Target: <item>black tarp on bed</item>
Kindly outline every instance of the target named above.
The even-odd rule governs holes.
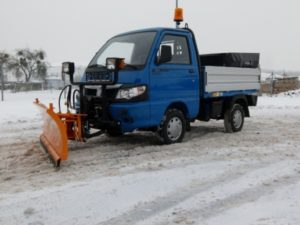
[[[259,64],[259,53],[219,53],[217,54],[208,54],[200,55],[200,62],[201,66],[219,66],[232,67],[253,68],[258,68]]]

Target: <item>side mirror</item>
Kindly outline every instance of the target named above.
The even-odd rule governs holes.
[[[67,75],[71,76],[70,77],[71,82],[73,82],[73,77],[75,70],[75,64],[72,62],[63,62],[62,65],[62,80],[65,80],[65,76]]]
[[[172,50],[171,46],[167,45],[162,45],[161,48],[160,55],[157,61],[158,64],[160,64],[168,62],[172,60]]]

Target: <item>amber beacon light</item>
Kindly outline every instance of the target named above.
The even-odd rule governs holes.
[[[175,10],[174,17],[174,21],[177,22],[182,22],[183,20],[183,9],[181,8],[176,8]]]
[[[180,22],[184,21],[183,20],[183,8],[178,7],[178,0],[176,0],[176,7],[174,13],[174,22],[176,22],[176,28],[179,28]]]

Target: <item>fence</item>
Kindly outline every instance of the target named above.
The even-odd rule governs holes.
[[[271,81],[270,80],[267,82],[261,84],[261,91],[262,93],[277,94],[283,92],[289,91],[291,90],[295,90],[300,88],[300,82],[298,78],[299,77],[289,77],[287,78],[282,78]]]
[[[35,82],[36,83],[28,83],[10,82],[6,82],[4,86],[4,89],[7,90],[11,90],[13,92],[29,91],[44,90],[45,88],[45,84],[43,82],[39,83]]]
[[[39,81],[29,82],[25,83],[25,82],[14,81],[12,80],[16,80],[13,75],[7,72],[5,78],[5,82],[4,89],[6,90],[10,90],[13,92],[29,91],[44,90],[51,89],[55,89],[59,90],[63,88],[65,84],[63,80],[62,82],[61,75],[61,66],[49,66],[47,70],[47,75],[45,81]],[[81,66],[76,67],[76,68],[74,76],[76,80],[80,80],[80,78],[84,72],[85,68]],[[0,89],[2,89],[1,82],[0,83]]]

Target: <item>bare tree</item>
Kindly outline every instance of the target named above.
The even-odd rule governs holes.
[[[16,51],[16,55],[12,57],[9,63],[9,69],[13,70],[16,77],[19,78],[22,76],[26,77],[25,78],[25,82],[29,82],[33,77],[39,79],[44,80],[46,76],[47,70],[47,62],[46,64],[45,59],[46,53],[42,50],[31,50],[27,48],[23,49],[20,49]]]
[[[1,101],[4,101],[4,87],[5,89],[4,84],[5,86],[4,81],[4,77],[3,68],[8,62],[10,57],[9,54],[6,53],[2,51],[0,51],[0,71],[1,87]]]

